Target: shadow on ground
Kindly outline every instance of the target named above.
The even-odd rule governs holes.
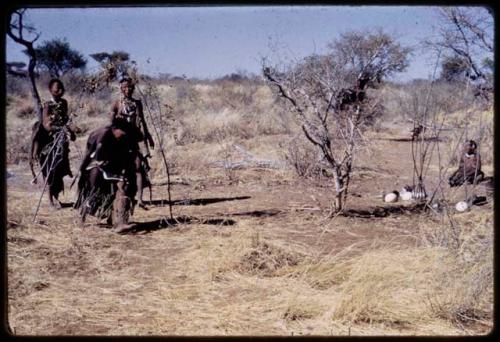
[[[415,139],[409,138],[378,138],[377,140],[393,141],[398,142],[411,142]],[[416,139],[416,141],[435,141],[442,142],[443,140],[439,138],[433,137],[427,137],[423,139],[421,138]]]
[[[270,209],[268,210],[257,210],[253,211],[241,212],[230,214],[228,215],[231,216],[241,216],[260,217],[269,217],[277,215],[281,213],[282,213],[282,211],[275,209]]]
[[[176,200],[172,201],[172,205],[205,205],[217,203],[222,202],[240,200],[250,199],[252,196],[237,196],[239,197],[217,198],[208,198],[192,199]],[[159,206],[164,206],[169,204],[169,201],[163,199],[161,200],[144,201],[146,205]]]
[[[348,209],[344,211],[339,214],[340,216],[349,217],[367,218],[382,217],[386,217],[390,215],[398,215],[405,214],[420,213],[427,208],[425,203],[419,203],[411,205],[403,205],[384,207],[375,207],[364,210],[362,209]]]
[[[152,221],[142,222],[133,223],[133,226],[126,230],[121,232],[121,234],[128,234],[147,233],[158,230],[163,229],[173,228],[181,224],[201,224],[221,226],[231,226],[237,223],[236,221],[228,218],[201,218],[186,216],[181,216],[173,219],[167,218],[163,218],[156,220]]]

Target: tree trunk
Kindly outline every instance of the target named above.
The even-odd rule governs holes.
[[[342,183],[340,176],[340,168],[336,167],[334,169],[333,167],[333,172],[335,188],[335,212],[340,212],[343,208],[343,204],[344,204],[342,200],[343,194],[345,190]]]
[[[343,204],[342,199],[342,193],[338,194],[337,192],[335,199],[334,206],[334,213],[336,213],[340,212],[343,208],[342,209]]]
[[[32,96],[37,113],[38,119],[41,123],[42,119],[42,112],[43,110],[41,100],[37,89],[35,77],[35,72],[34,72],[36,64],[36,55],[32,45],[28,48],[28,52],[30,56],[30,60],[28,70],[28,76],[30,80],[31,90]]]
[[[42,118],[42,106],[40,97],[36,86],[35,77],[36,57],[36,53],[33,44],[39,37],[39,33],[34,39],[30,41],[23,38],[23,31],[26,29],[23,25],[23,19],[24,11],[21,10],[10,13],[9,18],[9,24],[7,32],[8,36],[12,39],[17,43],[21,45],[25,46],[30,59],[28,67],[28,76],[30,80],[32,98],[34,102],[34,105],[37,110],[37,115],[40,122]],[[13,18],[12,17],[14,14],[18,16],[18,20],[17,24],[12,23]],[[13,33],[14,29],[18,33],[17,35]]]

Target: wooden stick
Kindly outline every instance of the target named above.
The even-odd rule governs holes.
[[[173,219],[172,205],[171,194],[171,189],[170,170],[163,146],[163,140],[153,118],[153,115],[145,95],[137,85],[137,89],[141,95],[143,99],[151,122],[157,138],[164,165],[166,170],[167,178],[167,189],[169,205],[169,209],[170,219],[174,220]],[[161,107],[159,110],[161,111]]]

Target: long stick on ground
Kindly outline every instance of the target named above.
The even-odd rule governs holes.
[[[139,87],[137,88],[141,96],[144,101],[145,106],[157,138],[158,139],[158,143],[164,164],[166,170],[167,178],[167,188],[169,208],[170,219],[174,220],[173,219],[172,206],[171,191],[171,187],[170,170],[166,156],[163,146],[163,139],[159,132],[156,124],[151,110],[146,97]],[[161,108],[159,108],[160,114],[161,116]]]

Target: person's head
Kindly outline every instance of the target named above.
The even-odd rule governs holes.
[[[133,80],[130,77],[126,76],[122,78],[119,83],[120,85],[120,89],[123,95],[127,97],[131,97],[134,91],[135,87]]]
[[[126,134],[126,128],[124,123],[123,120],[119,119],[115,119],[112,124],[111,126],[111,130],[113,135],[117,140],[121,140]]]
[[[477,148],[477,144],[474,140],[470,140],[465,143],[464,149],[466,153],[471,154],[475,153],[475,152]]]
[[[64,94],[65,91],[64,86],[61,80],[54,78],[55,79],[51,79],[49,83],[49,90],[52,96],[57,99],[57,98],[61,98]]]

